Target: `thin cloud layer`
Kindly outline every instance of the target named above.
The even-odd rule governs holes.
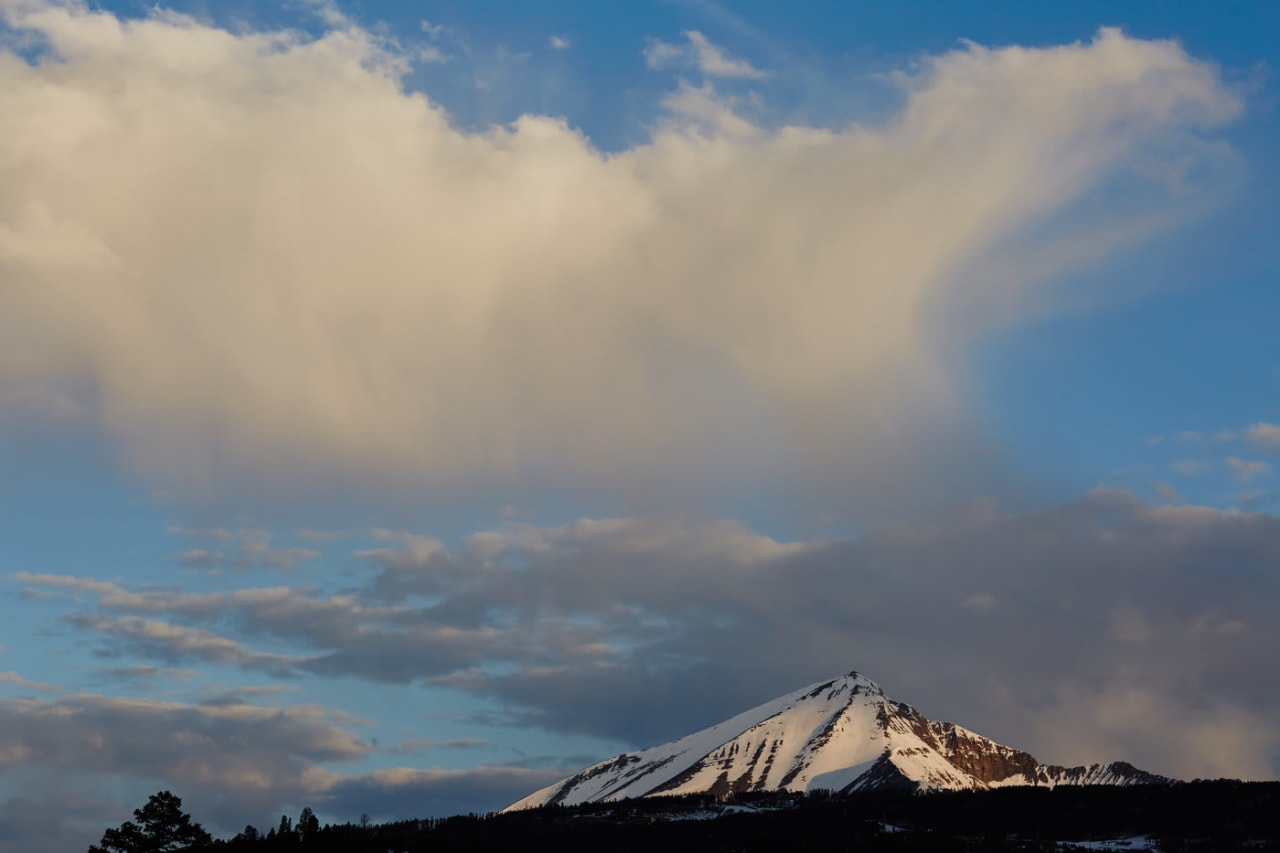
[[[47,575],[20,576],[22,585],[72,597],[68,623],[101,642],[100,651],[180,665],[212,661],[281,675],[437,685],[503,702],[502,723],[607,737],[642,747],[687,733],[793,688],[856,667],[880,681],[890,695],[1052,761],[1068,763],[1126,759],[1154,771],[1184,777],[1270,777],[1280,771],[1280,733],[1274,724],[1280,667],[1271,651],[1280,643],[1280,521],[1271,516],[1190,506],[1149,506],[1124,493],[1102,490],[1052,510],[1012,516],[981,508],[945,523],[882,530],[848,542],[781,543],[733,523],[693,524],[670,520],[602,520],[547,529],[521,525],[483,532],[452,552],[403,534],[397,548],[361,551],[373,572],[362,586],[337,594],[277,588],[189,596],[171,591],[126,592],[111,584]]]
[[[1194,136],[1233,117],[1241,108],[1210,66],[1189,58],[1176,43],[1142,41],[1105,29],[1091,43],[1041,49],[963,47],[896,79],[904,105],[879,126],[757,128],[704,86],[696,112],[676,109],[644,145],[607,155],[560,119],[533,115],[478,133],[460,131],[428,97],[403,90],[399,77],[413,61],[344,19],[316,40],[285,32],[227,32],[166,11],[130,21],[72,3],[7,0],[0,5],[12,44],[0,56],[0,399],[66,395],[149,476],[188,488],[238,476],[280,482],[327,476],[381,483],[430,482],[436,490],[530,483],[623,490],[638,482],[685,485],[729,475],[876,484],[908,482],[927,430],[948,434],[962,418],[948,364],[967,338],[1018,317],[1035,285],[1149,231],[1183,170],[1211,169],[1222,152]],[[1107,225],[1108,241],[1065,216],[1120,173],[1150,175],[1146,205]],[[706,74],[755,71],[693,39]],[[1183,205],[1195,202],[1194,182],[1181,183]]]

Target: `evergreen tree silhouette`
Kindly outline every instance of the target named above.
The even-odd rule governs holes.
[[[204,849],[211,845],[212,839],[199,823],[194,823],[189,815],[181,811],[181,798],[166,790],[152,795],[144,807],[134,810],[135,821],[127,821],[115,829],[107,829],[98,845],[91,845],[87,853],[175,853],[179,851]]]
[[[296,825],[296,831],[301,842],[305,844],[314,841],[320,832],[320,826],[319,821],[310,807],[305,807],[300,815]]]

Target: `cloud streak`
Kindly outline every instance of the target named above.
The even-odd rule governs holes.
[[[403,90],[400,76],[413,60],[348,22],[314,40],[282,32],[230,33],[166,11],[135,21],[65,3],[7,1],[0,8],[11,35],[39,46],[33,58],[0,51],[0,272],[8,284],[0,295],[0,398],[86,388],[75,400],[146,475],[193,490],[230,479],[299,484],[326,477],[380,484],[429,481],[436,490],[530,486],[666,491],[734,477],[763,482],[907,482],[930,466],[920,449],[963,420],[953,395],[952,346],[1019,315],[1031,288],[1106,248],[1075,251],[1096,232],[1044,230],[1117,175],[1180,163],[1214,167],[1220,152],[1195,135],[1235,117],[1241,106],[1211,69],[1169,42],[1140,41],[1106,29],[1090,43],[1040,49],[963,47],[896,78],[904,105],[882,125],[830,129],[756,127],[708,88],[700,91],[702,116],[674,111],[644,144],[608,155],[560,120],[534,115],[476,133],[460,130],[425,96]],[[757,74],[692,32],[689,45],[707,76]],[[1137,220],[1170,202],[1158,180]],[[1146,233],[1127,221],[1108,223],[1108,234]],[[735,120],[706,124],[708,108]]]
[[[306,547],[276,547],[272,545],[272,536],[269,531],[258,529],[231,530],[220,528],[205,530],[175,528],[171,532],[194,540],[214,543],[214,547],[189,547],[174,559],[184,567],[217,570],[225,568],[243,571],[253,569],[294,569],[299,563],[317,558],[321,552]]]

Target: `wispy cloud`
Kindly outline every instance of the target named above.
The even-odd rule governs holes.
[[[420,60],[429,64],[442,64],[450,61],[455,57],[450,51],[467,56],[471,54],[470,40],[465,33],[455,27],[422,19],[420,23],[420,28],[429,44],[418,48],[417,56]]]
[[[12,671],[0,671],[0,684],[7,684],[25,690],[46,693],[57,693],[62,690],[58,686],[42,682],[29,680]]]
[[[337,29],[344,29],[356,26],[354,20],[347,15],[336,0],[302,0],[302,7],[310,10],[328,26]]]
[[[67,618],[76,627],[105,635],[119,641],[119,645],[106,647],[110,653],[119,655],[126,653],[171,663],[198,662],[226,664],[267,673],[276,677],[290,677],[296,674],[296,659],[287,656],[253,651],[241,643],[203,628],[176,625],[171,622],[134,616],[114,616],[78,614]]]
[[[445,64],[453,58],[435,45],[428,45],[419,49],[417,56],[420,61],[429,64]]]
[[[1209,467],[1207,463],[1201,460],[1187,459],[1182,459],[1171,462],[1171,468],[1177,473],[1183,476],[1189,477],[1198,475],[1202,473]]]
[[[691,30],[683,33],[685,44],[678,44],[652,39],[645,48],[644,55],[649,67],[655,69],[690,67],[708,77],[760,79],[767,75],[744,60],[732,58],[700,32]]]
[[[306,547],[276,547],[272,545],[272,533],[261,529],[241,529],[231,530],[222,528],[203,530],[175,527],[171,532],[193,540],[208,540],[215,543],[214,547],[196,547],[185,550],[174,559],[181,565],[194,568],[215,569],[226,568],[243,571],[253,569],[292,569],[302,562],[320,557],[320,552]]]
[[[548,45],[551,49],[558,50],[568,50],[571,46],[571,41],[567,36],[556,34],[552,34],[548,40]]]
[[[1267,462],[1256,460],[1246,460],[1235,457],[1227,457],[1226,463],[1230,470],[1233,477],[1242,482],[1249,482],[1255,477],[1270,471],[1271,465]]]
[[[1259,422],[1250,426],[1245,433],[1245,438],[1261,449],[1273,452],[1280,451],[1280,425],[1264,422]]]
[[[448,740],[443,741],[429,738],[412,738],[399,741],[388,750],[391,754],[412,755],[419,755],[440,750],[468,750],[477,749],[488,746],[490,742],[476,738],[467,738]]]

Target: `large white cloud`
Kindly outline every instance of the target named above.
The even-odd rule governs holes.
[[[544,478],[609,485],[640,474],[698,477],[722,468],[786,474],[808,467],[874,479],[914,456],[909,426],[953,414],[951,348],[994,319],[1016,318],[1032,286],[1147,230],[1154,207],[1139,205],[1097,231],[1067,226],[1061,215],[1120,173],[1157,175],[1145,191],[1161,198],[1174,163],[1193,168],[1215,155],[1193,135],[1239,112],[1212,67],[1189,58],[1178,45],[1103,31],[1090,43],[1040,49],[963,47],[902,76],[903,108],[876,127],[763,129],[731,114],[712,89],[681,89],[648,144],[607,155],[560,119],[531,115],[481,133],[460,131],[431,100],[399,85],[407,59],[348,23],[315,40],[288,33],[232,33],[166,12],[133,21],[71,3],[5,0],[0,5],[14,48],[0,53],[0,400],[70,395],[147,470],[169,479],[239,471],[281,477],[302,470],[413,479],[454,487]]]

